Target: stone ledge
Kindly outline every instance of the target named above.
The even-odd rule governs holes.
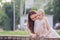
[[[29,36],[0,36],[0,40],[34,40]],[[39,40],[60,40],[60,38],[38,38],[40,39],[36,39]]]

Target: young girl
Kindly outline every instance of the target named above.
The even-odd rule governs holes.
[[[38,37],[43,37],[54,38],[59,37],[55,30],[53,30],[53,28],[49,25],[48,20],[44,13],[44,10],[40,9],[38,12],[38,14],[39,18],[38,16],[39,19],[35,21],[34,30],[34,32],[38,35],[40,36]]]

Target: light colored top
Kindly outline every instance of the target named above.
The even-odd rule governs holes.
[[[45,27],[45,23],[46,23],[45,17],[41,20],[37,20],[35,21],[34,30],[35,33],[40,36],[44,35],[49,32],[49,33],[46,37],[51,38],[54,37],[52,38],[59,37],[55,30],[51,27],[49,26],[49,30]],[[49,23],[47,24],[49,25]],[[50,29],[50,33],[49,31]],[[48,23],[48,20],[47,21]]]
[[[34,29],[35,33],[36,33],[41,36],[42,35],[44,35],[47,31],[47,29],[45,27],[45,19],[44,18],[41,20],[36,20],[35,23],[34,27],[35,25]]]

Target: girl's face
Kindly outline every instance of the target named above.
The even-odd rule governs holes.
[[[37,20],[37,14],[34,14],[29,17],[34,21]]]
[[[41,11],[38,16],[39,16],[39,19],[42,19],[44,17],[44,13]]]

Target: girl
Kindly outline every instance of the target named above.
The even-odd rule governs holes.
[[[38,12],[38,14],[39,18],[38,16],[39,19],[35,21],[34,30],[34,32],[38,35],[40,36],[38,37],[43,37],[54,38],[59,37],[55,30],[53,30],[53,28],[49,25],[47,17],[45,15],[44,10],[40,9]]]

